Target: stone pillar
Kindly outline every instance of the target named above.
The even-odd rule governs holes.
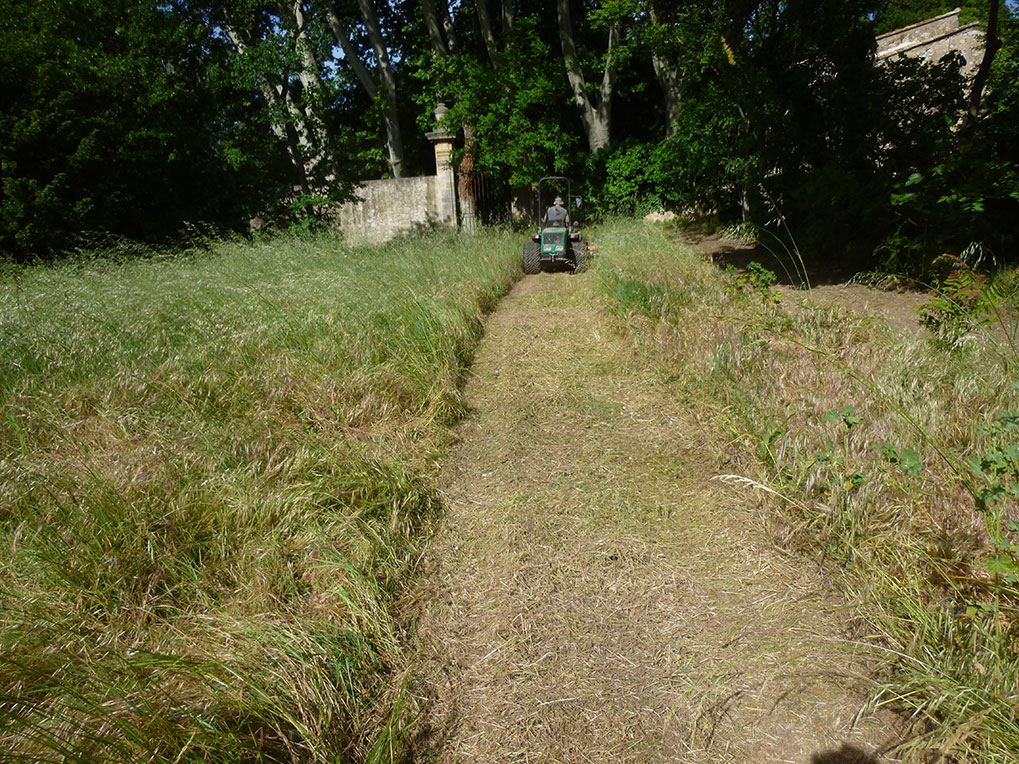
[[[451,156],[455,135],[449,132],[442,121],[449,109],[441,102],[434,111],[437,129],[425,135],[432,142],[435,154],[436,170],[435,181],[437,222],[454,227],[457,223],[455,178],[451,160]]]

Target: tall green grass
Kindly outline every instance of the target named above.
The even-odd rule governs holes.
[[[618,220],[597,233],[602,258],[597,272],[603,294],[632,329],[641,346],[675,383],[676,394],[712,415],[731,440],[732,480],[768,488],[782,521],[772,525],[789,544],[824,559],[856,605],[855,634],[881,659],[882,673],[873,701],[899,710],[910,727],[897,752],[914,761],[1012,762],[1019,756],[1019,436],[1013,412],[1019,409],[1019,382],[1008,309],[997,312],[997,325],[970,324],[970,341],[948,345],[938,335],[898,335],[881,321],[816,302],[808,291],[776,290],[759,271],[725,274],[660,229]]]
[[[403,657],[398,603],[438,504],[429,477],[462,407],[458,383],[482,331],[482,318],[519,274],[517,238],[496,232],[472,237],[436,236],[371,247],[349,247],[332,235],[217,244],[207,251],[141,258],[85,254],[58,266],[8,269],[0,279],[0,759],[65,762],[210,762],[384,760],[400,733]]]

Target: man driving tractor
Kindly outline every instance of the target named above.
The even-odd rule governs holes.
[[[545,215],[542,220],[542,225],[567,225],[569,221],[569,214],[563,205],[565,200],[560,196],[556,196],[552,207],[549,207]]]
[[[587,269],[590,248],[579,230],[577,216],[581,203],[580,197],[572,194],[570,178],[563,176],[548,176],[540,179],[536,185],[537,197],[536,213],[538,228],[523,245],[522,269],[525,274],[536,274],[542,271],[566,267],[574,273],[580,273]],[[553,205],[542,214],[543,191],[548,191],[550,185],[559,192],[554,198]]]

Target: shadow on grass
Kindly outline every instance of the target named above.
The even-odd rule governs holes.
[[[873,756],[854,746],[844,744],[837,750],[825,751],[812,756],[810,764],[879,764],[879,760]]]

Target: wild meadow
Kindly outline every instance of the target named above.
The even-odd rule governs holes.
[[[490,231],[474,237],[436,236],[356,248],[331,235],[220,242],[188,253],[85,252],[57,266],[10,266],[0,279],[0,759],[63,762],[388,761],[402,747],[408,667],[401,612],[422,546],[440,510],[432,477],[463,409],[459,384],[482,332],[484,316],[519,275],[519,236]],[[674,230],[617,220],[598,228],[600,291],[681,400],[716,422],[729,441],[725,479],[765,502],[757,516],[791,552],[815,556],[847,597],[846,641],[869,649],[877,677],[871,701],[898,711],[905,727],[896,754],[914,761],[1009,762],[1019,753],[1019,510],[1019,392],[1014,273],[983,280],[959,261],[923,309],[926,329],[904,334],[881,320],[825,303],[807,289],[779,288],[763,266],[726,274],[685,247]]]
[[[774,273],[759,265],[728,274],[682,245],[676,231],[618,222],[599,231],[599,248],[606,253],[596,271],[602,293],[630,328],[637,343],[673,384],[676,395],[718,423],[729,439],[728,473],[717,477],[757,494],[768,507],[759,517],[789,549],[814,555],[847,595],[846,641],[869,649],[878,677],[871,702],[897,710],[905,726],[895,753],[910,761],[1011,762],[1019,755],[1019,392],[1014,273],[985,280],[959,259],[921,310],[927,330],[901,334],[882,320],[815,300],[810,289],[776,289]],[[801,272],[795,252],[788,252],[785,264],[791,273]]]
[[[14,266],[0,272],[0,747],[8,761],[201,762],[378,760],[388,756],[403,727],[401,695],[406,661],[401,649],[399,603],[438,505],[430,477],[462,409],[458,385],[482,331],[482,318],[519,275],[518,237],[488,231],[475,237],[438,235],[372,247],[350,247],[333,235],[216,243],[191,253],[92,251],[52,266]]]

